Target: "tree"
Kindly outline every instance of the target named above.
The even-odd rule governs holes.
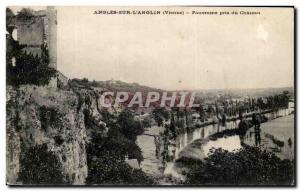
[[[169,117],[169,112],[164,109],[165,108],[156,107],[152,112],[152,114],[154,118],[154,119],[159,127],[162,125],[164,120],[169,120],[170,116]]]
[[[134,119],[134,117],[130,110],[126,109],[120,113],[116,120],[109,119],[109,129],[106,137],[101,134],[94,133],[90,143],[87,147],[87,158],[89,170],[88,173],[87,183],[94,184],[152,184],[153,182],[145,173],[140,170],[134,169],[125,162],[125,158],[132,159],[137,159],[139,163],[143,160],[142,151],[136,143],[136,136],[142,133],[142,127]]]
[[[84,83],[88,83],[90,81],[86,78],[83,78],[82,81]]]
[[[203,161],[200,160],[192,161],[187,160],[189,165],[190,170],[187,174],[186,184],[193,184],[223,185],[225,184],[230,185],[290,185],[294,184],[294,162],[287,159],[283,160],[279,158],[274,154],[256,147],[245,146],[245,147],[237,152],[229,152],[225,150],[219,149],[212,150],[208,157]],[[180,160],[184,162],[184,158]]]
[[[23,20],[27,20],[32,18],[33,16],[34,18],[34,14],[32,9],[28,8],[22,8],[18,13],[16,16],[18,19]]]
[[[153,182],[142,170],[138,169],[134,169],[124,162],[115,158],[110,155],[104,155],[102,156],[94,159],[91,166],[89,166],[89,175],[87,178],[87,183],[90,184],[107,184],[112,185],[110,184],[117,185],[131,185],[133,184],[138,185],[142,185],[153,184]]]
[[[62,173],[61,165],[57,156],[53,152],[49,151],[46,144],[38,145],[28,149],[24,153],[20,158],[20,170],[18,179],[24,184],[65,184],[66,182]]]
[[[151,118],[149,117],[145,117],[142,121],[143,128],[150,128],[151,126]]]
[[[141,124],[138,122],[134,120],[134,116],[132,112],[128,109],[126,107],[126,109],[122,111],[118,117],[117,122],[118,124],[121,128],[121,132],[129,139],[134,141],[136,140],[136,136],[142,134],[144,130]]]

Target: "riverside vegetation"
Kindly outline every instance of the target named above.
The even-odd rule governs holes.
[[[150,121],[139,123],[134,118],[134,112],[126,108],[117,114],[111,113],[104,109],[97,107],[97,98],[94,91],[90,89],[91,84],[100,85],[96,82],[89,82],[88,79],[70,81],[69,86],[64,89],[55,90],[45,87],[57,72],[52,68],[48,67],[49,58],[45,50],[40,58],[24,52],[23,47],[13,40],[11,36],[7,36],[7,55],[6,59],[7,77],[7,156],[8,184],[38,184],[45,185],[58,184],[69,185],[73,184],[120,185],[151,185],[156,184],[155,179],[149,176],[140,169],[134,169],[126,163],[126,159],[136,159],[139,163],[143,161],[143,154],[136,142],[137,136],[143,133],[144,129],[149,127]],[[210,155],[202,161],[184,158],[177,160],[188,166],[190,170],[186,173],[186,181],[181,184],[188,185],[249,185],[273,185],[277,184],[288,185],[294,184],[294,161],[280,159],[274,154],[257,147],[244,146],[240,151],[230,152],[220,149],[212,150]],[[174,114],[160,108],[151,112],[151,117],[159,126],[163,126],[163,120],[174,119]],[[166,126],[166,132],[172,132],[173,137],[182,131],[174,121],[170,126]],[[10,30],[9,22],[15,15],[7,8],[7,30]],[[25,9],[16,16],[30,17],[30,10]],[[183,118],[188,111],[178,112]],[[76,83],[82,86],[74,88]],[[42,48],[47,51],[47,46]],[[140,87],[136,84],[134,88]]]

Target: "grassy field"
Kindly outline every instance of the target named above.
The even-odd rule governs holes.
[[[294,158],[294,115],[288,115],[290,116],[281,117],[273,120],[266,123],[261,124],[261,140],[262,138],[261,144],[263,147],[274,152],[281,158],[295,159]],[[245,144],[254,145],[255,143],[254,133],[254,129],[252,128],[247,132]],[[288,140],[290,139],[291,141]]]

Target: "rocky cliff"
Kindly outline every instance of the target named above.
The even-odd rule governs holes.
[[[96,132],[105,134],[107,130],[105,123],[102,121],[101,108],[98,108],[97,99],[97,94],[92,90],[80,90],[76,91],[70,90],[55,90],[47,87],[27,86],[18,87],[18,89],[8,86],[7,89],[7,113],[6,117],[7,145],[6,159],[7,163],[7,183],[11,185],[26,183],[30,183],[31,170],[34,170],[30,164],[36,161],[48,161],[42,157],[49,156],[55,161],[61,177],[61,184],[84,184],[88,173],[86,147],[90,140],[88,135]],[[35,164],[37,168],[41,168],[45,167],[42,173],[47,177],[51,176],[51,169],[47,168],[47,164],[43,163],[41,164]],[[38,147],[43,148],[43,152],[35,153],[31,156],[29,152]],[[88,126],[84,123],[88,117],[94,124]],[[42,183],[47,184],[56,183],[58,182],[48,182],[43,179]]]

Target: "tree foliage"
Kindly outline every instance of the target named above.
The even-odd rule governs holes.
[[[164,108],[158,107],[156,107],[152,112],[152,114],[154,118],[154,119],[159,127],[162,126],[164,120],[167,120],[165,121],[169,120],[170,116],[168,110],[167,112]]]
[[[94,158],[90,167],[89,168],[89,175],[87,179],[87,183],[94,184],[102,184],[125,185],[136,184],[140,185],[145,184],[151,184],[153,183],[151,179],[145,175],[146,174],[139,169],[134,169],[124,162],[124,161],[114,157],[113,155],[107,155],[109,154],[96,158]]]
[[[273,153],[261,149],[257,147],[246,146],[237,152],[229,152],[225,150],[219,149],[212,150],[208,157],[203,161],[196,161],[192,163],[189,160],[191,170],[187,174],[186,184],[224,185],[289,185],[294,184],[294,164],[292,161],[285,159],[283,160],[279,158]]]
[[[128,110],[123,110],[115,120],[113,115],[109,115],[106,122],[110,126],[106,137],[100,134],[93,133],[91,143],[87,147],[87,151],[88,165],[89,169],[88,174],[87,183],[92,184],[153,184],[152,180],[143,172],[139,169],[134,169],[125,162],[126,156],[129,159],[136,159],[140,163],[143,159],[141,150],[136,143],[136,137],[143,132],[143,128],[139,124],[134,118],[133,114]]]
[[[136,136],[142,134],[144,130],[143,129],[142,125],[138,122],[134,120],[134,116],[132,112],[128,109],[127,108],[123,110],[118,117],[117,122],[121,128],[121,132],[129,139],[134,141],[136,140]]]
[[[20,158],[20,170],[18,179],[24,184],[48,184],[46,185],[53,184],[63,184],[65,183],[61,168],[61,164],[59,160],[55,154],[48,150],[47,145],[43,144],[44,145],[38,145],[28,149],[24,153]]]
[[[18,13],[16,16],[18,19],[24,20],[28,20],[34,17],[34,14],[32,9],[28,8],[22,8]]]

